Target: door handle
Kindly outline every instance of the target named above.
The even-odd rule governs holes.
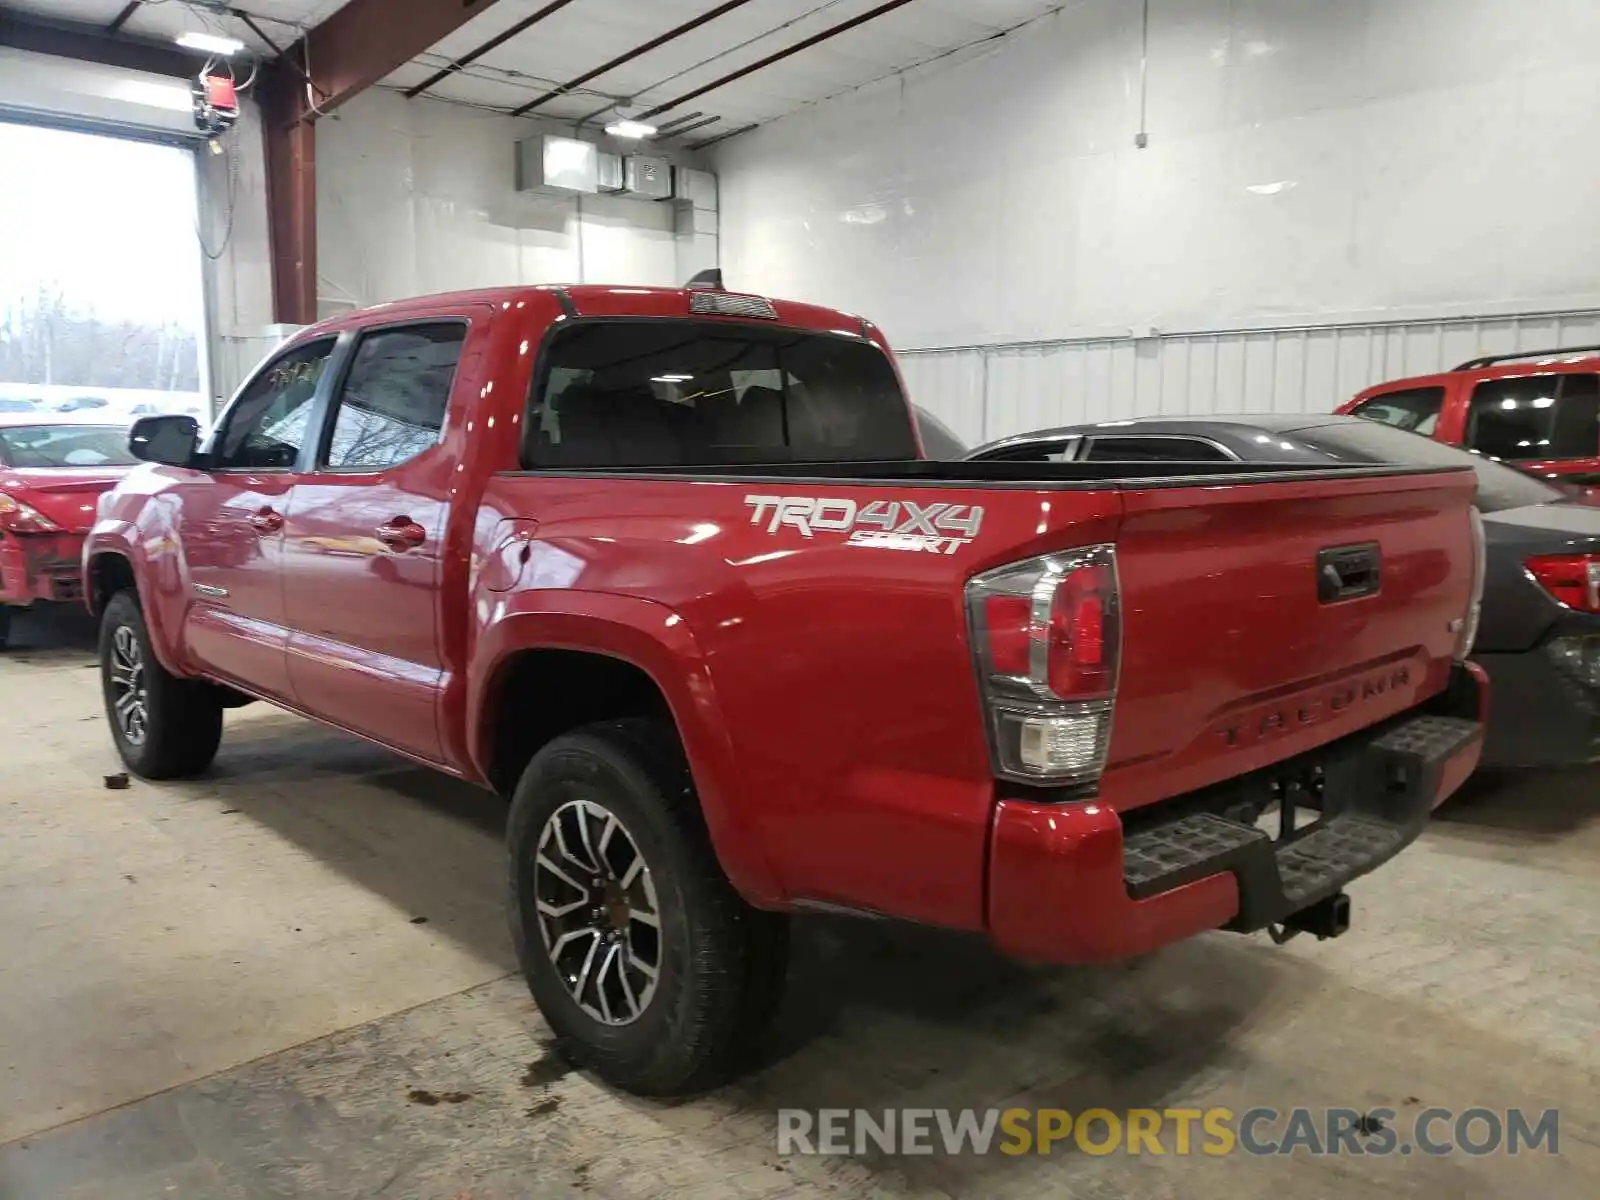
[[[398,517],[376,527],[374,533],[378,540],[391,549],[402,551],[419,547],[426,541],[427,535],[426,530],[420,525],[406,517]]]
[[[247,519],[252,528],[261,533],[275,533],[282,529],[285,520],[282,515],[269,507],[264,507],[258,511],[249,515]]]

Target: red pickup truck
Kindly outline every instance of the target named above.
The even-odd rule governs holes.
[[[1391,381],[1365,389],[1337,410],[1341,412],[1400,427],[1505,463],[1600,502],[1600,347],[1587,346],[1482,357],[1461,364],[1448,372]]]
[[[1468,656],[1483,572],[1470,471],[1237,465],[944,463],[924,459],[891,353],[873,325],[835,311],[719,290],[521,287],[408,301],[344,316],[300,333],[245,384],[204,439],[186,417],[145,418],[130,435],[142,465],[103,501],[85,553],[86,594],[101,619],[105,703],[117,750],[134,773],[160,779],[203,771],[219,747],[223,709],[260,698],[508,795],[512,929],[530,989],[573,1060],[643,1094],[700,1088],[730,1070],[777,999],[786,963],[786,913],[804,908],[886,915],[985,934],[1007,954],[1061,962],[1113,961],[1215,928],[1338,935],[1349,921],[1343,885],[1399,852],[1478,761],[1486,691]]]

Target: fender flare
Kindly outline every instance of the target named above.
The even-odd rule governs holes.
[[[85,593],[91,612],[98,617],[102,610],[93,603],[92,583],[94,563],[101,558],[114,557],[125,560],[131,573],[153,652],[163,668],[173,675],[187,676],[176,636],[163,606],[153,598],[164,590],[158,581],[150,580],[150,572],[180,574],[175,553],[154,559],[146,554],[137,527],[123,522],[102,522],[95,526],[85,543],[83,566]]]
[[[717,698],[707,659],[682,615],[655,601],[613,594],[545,591],[524,606],[522,595],[501,601],[479,632],[469,672],[467,695],[467,742],[477,774],[487,779],[492,754],[493,722],[486,719],[508,664],[520,653],[532,650],[567,650],[597,654],[626,662],[650,678],[666,701],[684,747],[714,849],[727,877],[746,899],[762,907],[784,908],[785,898],[766,853],[757,822],[741,799],[738,763]]]

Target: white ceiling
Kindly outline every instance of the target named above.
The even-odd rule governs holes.
[[[658,124],[695,112],[721,119],[687,135],[691,142],[773,120],[805,106],[1003,32],[1062,6],[1062,0],[912,0],[902,7],[660,115]],[[507,111],[718,6],[718,0],[576,0],[428,90],[428,96]],[[752,0],[746,4],[540,107],[538,115],[574,120],[621,98],[632,98],[638,110],[664,103],[878,6],[883,0]],[[383,83],[408,89],[545,6],[548,0],[501,0]],[[240,20],[187,0],[146,0],[125,25],[127,33],[165,40],[186,29],[207,28],[239,37],[258,50],[266,47]],[[345,0],[233,0],[233,4],[256,15],[266,33],[281,46],[340,7]],[[123,8],[126,0],[5,0],[7,6],[63,18],[108,25]]]
[[[209,31],[237,37],[258,52],[270,53],[269,49],[241,20],[215,10],[219,5],[185,0],[144,0],[122,28],[124,33],[153,40],[166,41],[185,31]],[[275,44],[283,46],[296,40],[303,29],[313,26],[344,5],[344,0],[229,0],[226,5],[250,12]],[[125,8],[128,0],[0,0],[0,7],[26,12],[46,18],[108,27]]]
[[[690,141],[781,117],[804,106],[1002,32],[1061,6],[1061,0],[913,0],[904,6],[659,116],[658,123],[696,111],[723,119],[691,135]],[[717,0],[577,0],[429,90],[429,95],[509,110],[717,6]],[[590,114],[616,96],[632,98],[640,109],[666,102],[878,6],[883,0],[754,0],[584,85],[585,93],[566,95],[539,108],[539,115],[570,118]],[[405,88],[420,83],[450,59],[466,54],[543,6],[547,0],[502,0],[384,82]]]

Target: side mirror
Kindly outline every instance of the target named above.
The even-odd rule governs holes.
[[[193,464],[199,444],[199,424],[192,416],[170,414],[140,417],[130,428],[128,443],[129,451],[140,460],[174,466],[189,466]]]

